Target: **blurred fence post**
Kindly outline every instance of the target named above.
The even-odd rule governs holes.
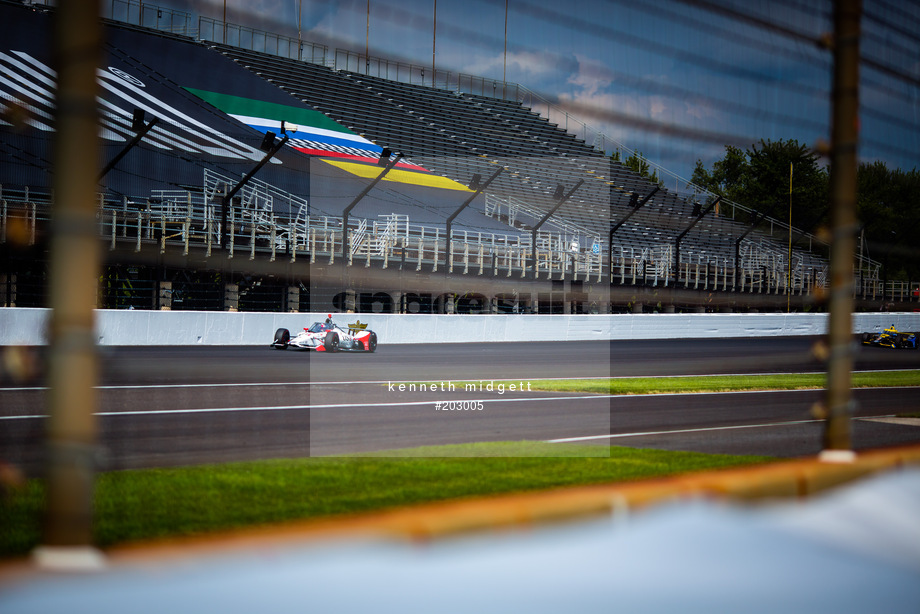
[[[95,420],[96,403],[95,390],[98,368],[94,336],[94,311],[98,296],[100,243],[96,226],[96,198],[99,168],[98,117],[96,73],[101,61],[102,31],[99,2],[59,2],[54,15],[54,64],[58,75],[53,158],[53,206],[50,275],[50,333],[47,450],[47,498],[42,545],[34,552],[37,564],[54,568],[76,568],[99,567],[103,557],[93,548],[93,501],[97,430]]]
[[[839,0],[834,6],[834,60],[831,141],[831,208],[832,238],[830,256],[830,292],[828,334],[829,355],[826,400],[827,418],[823,444],[825,450],[851,450],[851,418],[852,414],[851,375],[853,360],[852,312],[853,308],[854,258],[858,225],[856,213],[859,82],[859,48],[861,0]]]

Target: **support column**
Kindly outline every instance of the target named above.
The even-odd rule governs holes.
[[[17,278],[16,274],[5,274],[0,276],[0,296],[2,296],[3,306],[8,307],[16,307],[16,284]]]
[[[172,286],[172,282],[166,281],[160,281],[158,284],[157,305],[157,309],[162,310],[171,310],[173,293]]]
[[[229,284],[225,284],[224,293],[224,311],[237,312],[239,307],[239,288],[238,284],[227,283]]]
[[[299,312],[300,308],[300,288],[297,286],[289,286],[287,289],[287,312]]]
[[[355,290],[350,289],[345,291],[344,311],[347,313],[354,313],[356,310],[356,294]]]

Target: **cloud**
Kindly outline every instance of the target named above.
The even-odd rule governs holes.
[[[724,142],[719,139],[720,134],[730,135],[733,131],[731,118],[708,103],[705,97],[692,94],[681,96],[682,90],[671,83],[667,76],[660,74],[633,75],[615,71],[584,55],[578,55],[576,70],[569,75],[558,97],[560,108],[588,124],[588,136],[601,132],[605,137],[604,143],[608,150],[618,148],[617,143],[630,149],[641,150],[645,156],[684,177],[688,177],[696,158],[715,159],[722,150]],[[711,132],[710,138],[702,140],[698,137]],[[553,121],[562,124],[556,116]]]
[[[556,62],[547,58],[545,54],[531,51],[508,52],[506,63],[504,53],[496,55],[482,56],[470,62],[468,58],[457,63],[463,72],[476,75],[502,75],[503,68],[507,70],[508,80],[525,84],[543,81],[558,74],[560,69]]]
[[[672,84],[667,76],[660,74],[639,76],[615,71],[586,56],[576,55],[577,69],[567,80],[568,90],[559,94],[560,107],[571,109],[576,115],[586,109],[593,109],[595,116],[602,120],[606,113],[612,119],[605,123],[615,130],[621,131],[630,118],[634,118],[637,124],[651,122],[698,130],[724,130],[727,118],[710,104],[705,96],[689,93]]]

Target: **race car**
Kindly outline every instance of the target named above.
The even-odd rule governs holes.
[[[862,345],[883,347],[897,349],[918,349],[918,339],[916,333],[909,333],[899,332],[893,325],[881,332],[871,333],[864,333],[862,337]]]
[[[324,322],[315,322],[292,338],[289,330],[284,328],[277,329],[271,347],[278,349],[314,350],[321,352],[352,351],[375,352],[377,345],[377,335],[372,331],[366,330],[367,324],[359,321],[349,325],[344,329],[334,323],[330,314]]]

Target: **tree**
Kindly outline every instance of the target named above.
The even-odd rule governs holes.
[[[703,165],[701,160],[697,160],[691,181],[717,195],[737,202],[744,197],[749,170],[746,153],[738,148],[731,146],[726,146],[726,154],[724,158],[715,162],[712,171],[707,171]]]
[[[641,152],[637,150],[624,160],[621,160],[621,154],[619,150],[616,150],[611,154],[610,159],[615,162],[620,162],[632,170],[640,176],[647,179],[653,183],[663,186],[663,182],[658,175],[656,170],[649,172],[650,165],[647,160],[643,157]]]
[[[915,169],[907,173],[899,169],[892,171],[881,161],[860,164],[857,175],[858,193],[857,203],[858,215],[868,251],[866,255],[882,263],[885,268],[885,276],[890,279],[913,280],[920,279],[920,252],[917,248],[917,237],[920,232],[920,173]]]
[[[812,232],[826,220],[829,198],[829,178],[827,170],[818,164],[818,155],[794,140],[762,141],[746,150],[727,145],[725,156],[708,169],[698,159],[692,177],[693,183],[727,199],[783,220],[788,217],[790,181],[789,169],[792,164],[792,222],[795,227]],[[860,164],[857,173],[858,195],[858,215],[867,251],[864,255],[882,263],[887,279],[920,280],[920,251],[917,247],[920,234],[920,171],[891,170],[881,161]]]
[[[693,183],[729,200],[784,220],[788,217],[790,194],[790,164],[792,167],[792,210],[793,225],[810,231],[816,226],[827,210],[828,194],[828,172],[818,164],[818,156],[807,147],[794,140],[762,141],[745,150],[732,146],[726,146],[726,155],[720,160],[716,161],[709,172],[698,159],[691,179]]]

